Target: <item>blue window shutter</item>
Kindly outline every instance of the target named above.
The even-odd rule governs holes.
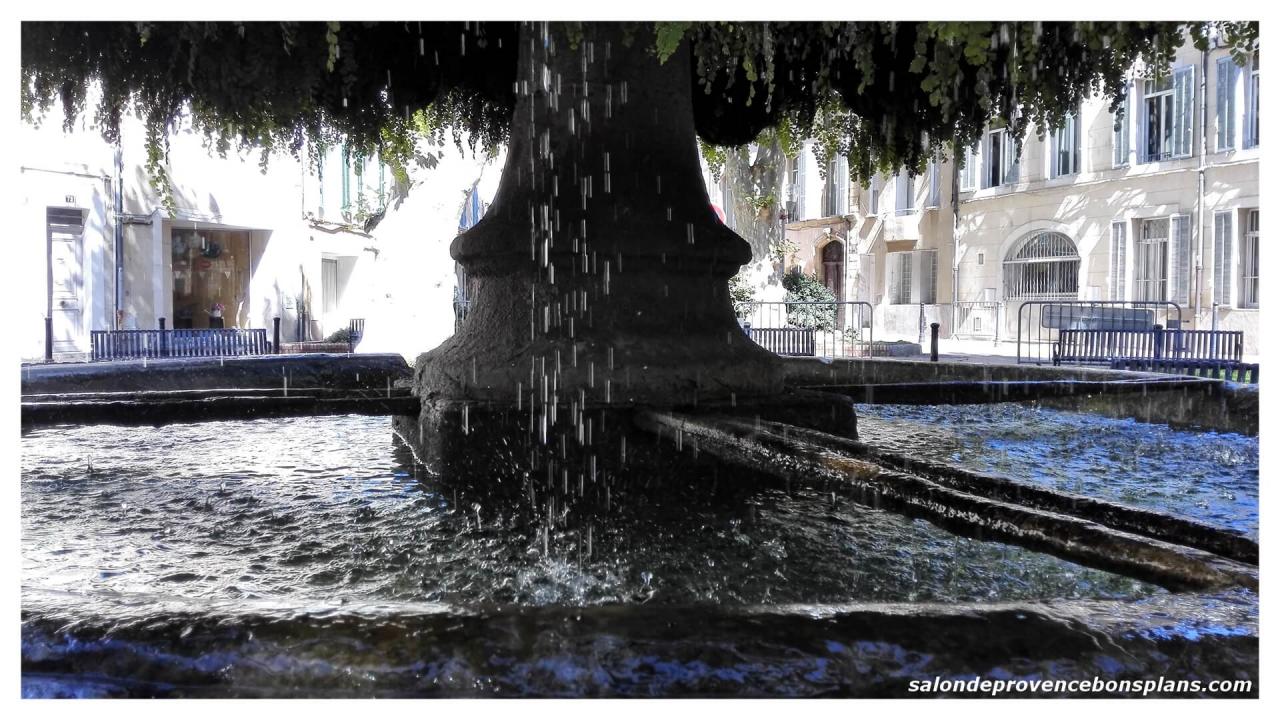
[[[1123,221],[1112,222],[1111,247],[1111,300],[1125,300],[1125,284],[1127,245],[1127,223]]]
[[[341,148],[342,178],[341,194],[342,202],[342,209],[345,210],[350,206],[350,154],[348,148],[344,142]]]
[[[926,205],[927,208],[939,208],[940,200],[940,158],[936,158],[929,164],[929,190]]]
[[[1139,95],[1139,102],[1137,130],[1137,154],[1139,163],[1146,163],[1151,161],[1149,150],[1149,130],[1152,119],[1150,113],[1150,106],[1145,97],[1145,93]],[[1145,88],[1145,83],[1138,86]]]
[[[1169,284],[1171,291],[1171,300],[1179,305],[1186,306],[1190,299],[1190,256],[1191,252],[1190,231],[1190,215],[1176,215],[1171,218],[1170,267],[1171,278]]]
[[[1174,78],[1174,142],[1173,155],[1177,157],[1183,157],[1192,155],[1192,138],[1194,111],[1194,66],[1186,66],[1175,71]]]
[[[1257,126],[1258,126],[1257,111],[1258,107],[1257,88],[1254,83],[1253,70],[1255,61],[1251,60],[1249,65],[1246,69],[1247,74],[1244,81],[1245,99],[1245,116],[1243,144],[1245,148],[1255,147],[1259,142]]]
[[[976,145],[974,147],[966,149],[963,154],[965,165],[961,170],[960,187],[960,191],[970,191],[976,189],[979,158],[980,154]]]
[[[1214,213],[1214,302],[1221,305],[1230,305],[1232,271],[1231,273],[1233,232],[1232,213],[1229,211]]]
[[[1122,113],[1117,119],[1121,125],[1113,129],[1113,165],[1117,167],[1127,165],[1130,147],[1129,128],[1131,124],[1133,85],[1126,87]]]
[[[1235,87],[1239,67],[1228,57],[1219,59],[1217,63],[1217,134],[1217,150],[1222,151],[1235,148]]]
[[[805,188],[807,180],[808,149],[806,145],[802,145],[796,159],[797,166],[795,199],[798,217],[791,219],[795,221],[803,220],[808,218],[807,209],[805,205]]]

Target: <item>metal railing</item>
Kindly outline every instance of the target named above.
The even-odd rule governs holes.
[[[870,303],[859,301],[823,302],[750,301],[735,303],[735,312],[746,333],[761,346],[778,354],[840,358],[867,357],[879,354],[873,335],[873,309]]]
[[[1001,303],[994,301],[967,301],[951,303],[951,324],[949,336],[958,339],[989,339],[1000,341]]]
[[[1178,304],[1168,301],[1088,301],[1034,300],[1021,302],[1017,312],[1016,354],[1018,363],[1053,364],[1061,330],[1091,330],[1117,332],[1149,332],[1157,325],[1170,330],[1181,330],[1183,323],[1183,310]]]

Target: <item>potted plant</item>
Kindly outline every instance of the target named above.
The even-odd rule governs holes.
[[[223,316],[224,306],[221,302],[215,302],[210,308],[208,312],[209,316],[209,328],[224,328]]]

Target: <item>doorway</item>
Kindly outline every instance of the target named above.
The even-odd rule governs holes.
[[[174,329],[231,328],[248,326],[249,264],[249,233],[245,231],[174,229],[171,235]]]
[[[48,316],[52,321],[52,349],[54,353],[69,353],[80,352],[83,346],[84,324],[83,301],[83,247],[84,211],[78,208],[61,208],[49,207],[47,213],[48,268]]]
[[[844,261],[844,244],[837,240],[829,243],[822,248],[821,259],[823,270],[823,283],[833,294],[837,301],[843,301]]]

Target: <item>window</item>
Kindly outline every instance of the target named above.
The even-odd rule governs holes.
[[[344,143],[341,148],[341,210],[345,212],[349,211],[351,203],[350,193],[351,171],[351,158],[350,151]]]
[[[1255,209],[1248,212],[1241,251],[1240,290],[1240,307],[1251,308],[1258,308],[1259,284],[1258,276],[1259,264],[1259,210]]]
[[[984,188],[998,187],[1002,185],[1016,182],[1018,171],[1018,166],[1016,160],[1016,149],[1012,134],[1003,127],[989,132],[985,141]]]
[[[1057,232],[1043,231],[1030,234],[1016,244],[1004,261],[1005,300],[1032,298],[1065,299],[1076,299],[1078,292],[1078,280],[1080,260],[1075,244],[1068,236]]]
[[[1217,88],[1216,111],[1217,122],[1216,139],[1216,149],[1221,152],[1235,148],[1236,104],[1236,87],[1240,69],[1229,56],[1217,60],[1217,75],[1216,80]]]
[[[984,265],[985,255],[982,251],[977,254],[977,265],[982,266]]]
[[[1214,212],[1214,267],[1213,278],[1214,282],[1213,303],[1220,305],[1230,305],[1231,301],[1233,220],[1233,211]]]
[[[960,171],[959,187],[960,191],[974,191],[977,187],[979,156],[979,149],[977,143],[975,145],[965,150],[963,155],[964,163]]]
[[[914,197],[912,176],[906,169],[902,169],[895,177],[895,211],[897,215],[911,214],[914,210]]]
[[[1050,163],[1050,177],[1055,178],[1078,173],[1080,169],[1080,125],[1078,114],[1072,114],[1065,119],[1064,126],[1053,133],[1051,140]]]
[[[879,174],[872,177],[869,187],[869,214],[876,215],[879,213],[879,203],[881,191],[881,184]]]
[[[1166,297],[1166,286],[1168,270],[1168,253],[1169,219],[1146,219],[1142,223],[1140,236],[1136,247],[1135,288],[1135,299],[1141,301],[1163,301]]]
[[[848,186],[848,162],[846,157],[840,156],[829,162],[825,180],[821,211],[823,217],[828,217],[847,214]]]
[[[355,178],[356,186],[357,200],[356,205],[357,211],[363,211],[365,206],[364,160],[358,158],[354,163],[353,169]]]
[[[1151,162],[1190,156],[1192,148],[1192,120],[1194,93],[1193,79],[1194,65],[1175,70],[1172,75],[1159,79],[1147,79],[1144,84],[1144,129],[1143,162]]]
[[[1114,116],[1113,141],[1113,167],[1121,167],[1129,164],[1130,144],[1130,134],[1129,130],[1132,114],[1132,102],[1133,88],[1129,84],[1125,89],[1123,102],[1119,114]]]
[[[805,187],[807,179],[806,169],[807,165],[808,147],[802,145],[799,153],[793,161],[794,165],[792,192],[792,197],[796,209],[791,213],[793,221],[800,221],[808,218],[805,200]]]
[[[911,296],[913,257],[911,252],[891,253],[888,265],[890,272],[889,284],[891,304],[911,304]]]
[[[1260,80],[1259,76],[1260,58],[1260,53],[1255,52],[1249,65],[1247,80],[1245,84],[1245,107],[1244,148],[1251,148],[1259,145],[1259,96]]]
[[[1125,282],[1127,251],[1127,223],[1123,221],[1112,222],[1111,229],[1110,282],[1110,300],[1125,300]]]
[[[937,253],[933,249],[890,253],[887,254],[889,300],[891,304],[935,304],[936,300]]]
[[[323,258],[321,262],[322,272],[322,309],[323,317],[327,318],[337,312],[338,306],[338,263],[336,259]]]

